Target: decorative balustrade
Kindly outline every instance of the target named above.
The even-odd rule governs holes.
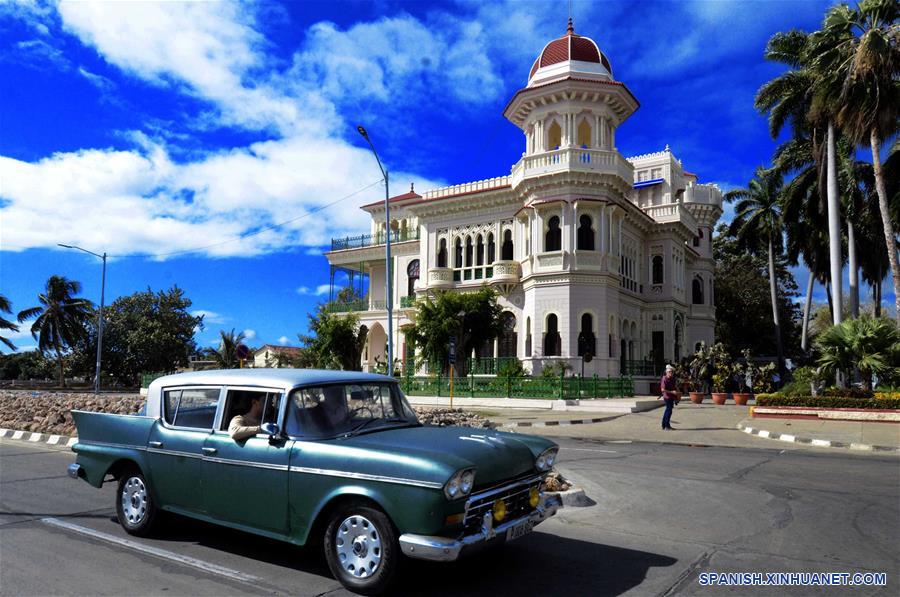
[[[646,213],[657,222],[662,223],[666,223],[681,222],[693,230],[697,228],[697,222],[693,215],[680,203],[670,203],[667,204],[647,206],[643,208]]]
[[[517,185],[524,177],[570,170],[596,172],[615,175],[620,177],[630,185],[633,180],[633,166],[616,151],[579,148],[565,148],[522,157],[518,163],[513,167],[511,177],[513,185]]]
[[[334,251],[361,248],[386,244],[385,233],[377,233],[341,238],[333,238],[331,242],[331,250]],[[391,242],[394,243],[404,242],[419,239],[419,229],[417,227],[412,229],[391,232]]]
[[[436,267],[428,269],[428,287],[442,289],[451,288],[454,283],[454,273],[452,269],[447,267]]]

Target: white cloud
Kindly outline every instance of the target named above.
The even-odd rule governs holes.
[[[320,296],[325,296],[329,294],[331,287],[329,284],[318,285],[314,290],[306,286],[302,286],[297,289],[297,293],[301,295]]]
[[[256,337],[257,334],[255,330],[251,329],[246,329],[242,331],[246,340],[250,340]]]
[[[214,102],[218,105],[226,122],[257,128],[291,129],[302,121],[297,103],[273,90],[259,74],[264,71],[267,45],[265,39],[255,30],[253,14],[241,3],[209,2],[151,2],[129,3],[91,2],[62,2],[58,7],[63,26],[87,45],[93,46],[108,62],[150,82],[162,85],[172,82],[186,85],[191,93]]]
[[[283,345],[283,346],[288,344],[289,340],[290,339],[286,336],[281,336],[278,340],[279,344]]]

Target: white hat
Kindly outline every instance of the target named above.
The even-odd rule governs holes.
[[[675,369],[675,367],[673,365],[669,364],[667,364],[665,368],[666,371],[672,370],[673,372]]]

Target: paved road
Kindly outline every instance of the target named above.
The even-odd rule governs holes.
[[[395,594],[478,595],[546,594],[599,595],[739,594],[743,595],[898,594],[900,517],[900,464],[898,458],[815,452],[724,448],[703,448],[645,443],[621,444],[559,438],[563,451],[560,466],[585,487],[597,506],[568,509],[527,536],[498,550],[450,565],[407,563]],[[20,441],[0,440],[0,595],[134,595],[345,594],[317,554],[280,543],[183,519],[173,519],[157,539],[129,538],[113,520],[113,487],[97,490],[65,476],[65,466],[74,459],[70,451]],[[889,586],[861,588],[702,588],[696,579],[701,572],[745,572],[887,572]]]

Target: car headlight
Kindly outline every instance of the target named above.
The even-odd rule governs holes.
[[[464,469],[454,473],[444,486],[444,492],[446,497],[451,500],[467,496],[471,492],[474,485],[475,469]]]
[[[558,447],[554,446],[546,450],[539,455],[535,462],[535,467],[540,471],[547,471],[551,469],[555,463],[558,451]]]

